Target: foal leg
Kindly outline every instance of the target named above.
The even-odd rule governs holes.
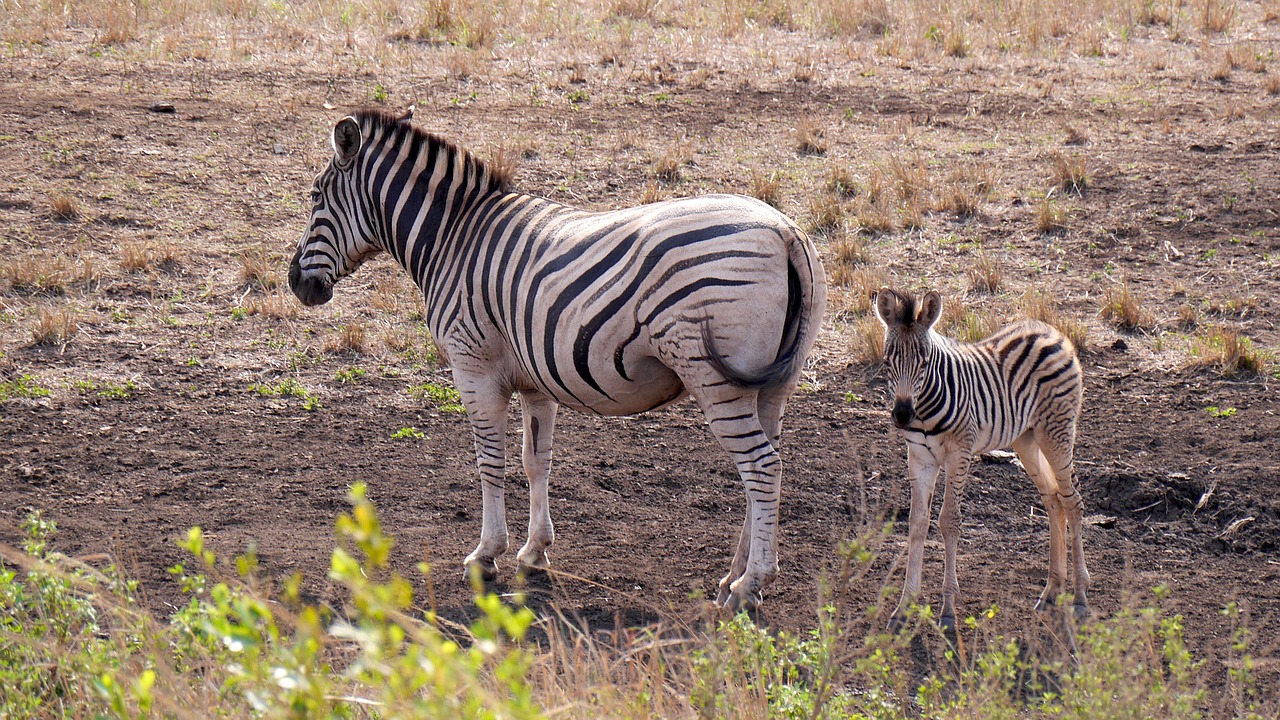
[[[1063,510],[1066,534],[1071,540],[1074,571],[1074,587],[1073,610],[1078,620],[1088,616],[1087,592],[1090,581],[1083,550],[1083,525],[1084,505],[1077,485],[1073,457],[1074,425],[1068,432],[1056,433],[1037,431],[1036,438],[1047,466],[1057,480],[1057,499]]]
[[[967,447],[953,447],[947,456],[944,498],[939,519],[939,529],[944,541],[945,551],[944,562],[943,605],[938,624],[945,630],[955,630],[955,606],[959,591],[956,564],[956,558],[961,522],[960,504],[972,463],[972,457]],[[961,441],[967,445],[968,441]]]
[[[905,622],[907,612],[920,594],[922,580],[923,552],[931,517],[931,501],[939,469],[937,460],[929,448],[908,437],[908,467],[912,480],[908,538],[906,576],[900,601],[890,618],[889,628],[894,631],[899,630]]]
[[[477,573],[480,580],[491,582],[497,578],[496,558],[507,550],[508,534],[505,517],[505,450],[504,446],[509,396],[494,391],[492,384],[486,377],[454,369],[455,381],[472,427],[482,492],[482,526],[480,542],[464,561],[464,571],[468,578]]]
[[[535,392],[522,392],[520,396],[524,431],[522,454],[524,470],[529,480],[530,494],[530,509],[528,534],[526,543],[517,554],[517,573],[524,574],[532,570],[544,571],[550,567],[546,551],[554,540],[554,530],[550,516],[547,492],[548,479],[551,467],[554,427],[557,405],[543,394]]]
[[[1047,514],[1050,534],[1049,567],[1047,583],[1036,603],[1035,608],[1042,611],[1052,608],[1063,589],[1065,580],[1066,547],[1064,534],[1066,525],[1064,509],[1059,496],[1059,485],[1055,475],[1046,462],[1032,430],[1028,430],[1013,442],[1013,446],[1025,470],[1039,491]]]

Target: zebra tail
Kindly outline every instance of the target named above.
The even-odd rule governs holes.
[[[776,360],[757,371],[746,371],[732,367],[718,350],[710,325],[710,318],[703,318],[701,329],[707,360],[730,384],[740,388],[757,390],[779,386],[795,377],[799,364],[803,363],[816,334],[816,322],[820,320],[825,304],[825,279],[808,243],[798,238],[794,242],[788,265],[788,301],[781,345]],[[803,282],[796,266],[798,260],[808,260],[809,282]],[[797,257],[795,245],[804,245],[803,257]]]

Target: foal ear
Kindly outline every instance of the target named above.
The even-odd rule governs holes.
[[[899,309],[900,303],[892,290],[888,288],[870,292],[871,302],[877,319],[887,328],[894,324],[900,324],[902,320]]]
[[[335,126],[331,140],[335,153],[335,157],[339,165],[344,165],[350,162],[359,150],[362,140],[359,126],[354,117],[348,116],[339,121]]]
[[[931,291],[924,296],[921,306],[915,321],[927,329],[932,327],[938,320],[940,316],[942,307],[942,300],[940,295],[935,291]]]
[[[397,121],[399,123],[409,123],[412,119],[414,112],[416,108],[416,104],[413,104],[408,107],[404,113]]]

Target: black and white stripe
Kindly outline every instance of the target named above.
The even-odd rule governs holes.
[[[425,296],[428,326],[450,365],[473,427],[484,502],[481,542],[465,561],[488,579],[496,576],[495,559],[508,545],[503,501],[505,412],[512,393],[520,394],[524,421],[524,465],[532,486],[529,539],[516,557],[520,569],[547,568],[546,549],[554,538],[545,498],[555,412],[559,404],[602,415],[636,414],[692,394],[701,407],[715,436],[737,465],[747,489],[747,517],[731,569],[720,585],[719,601],[733,607],[754,606],[776,571],[776,525],[781,475],[777,447],[782,412],[815,339],[825,302],[825,279],[812,243],[789,219],[764,203],[742,196],[718,195],[681,199],[609,212],[588,212],[542,198],[511,192],[506,178],[464,150],[413,127],[409,118],[366,110],[340,121],[333,131],[334,161],[315,180],[311,221],[298,246],[290,272],[291,288],[306,305],[327,302],[334,284],[373,254],[386,251],[409,272]]]
[[[923,549],[929,523],[931,498],[939,469],[946,468],[946,486],[939,524],[945,547],[942,624],[954,624],[957,589],[955,558],[959,529],[959,503],[974,460],[981,453],[1012,446],[1040,493],[1050,520],[1050,562],[1048,583],[1036,607],[1050,608],[1065,587],[1067,538],[1072,542],[1075,576],[1075,611],[1081,616],[1087,611],[1086,594],[1089,580],[1082,549],[1083,502],[1076,486],[1073,457],[1076,428],[1082,397],[1081,369],[1073,345],[1061,332],[1042,322],[1026,320],[1010,325],[978,343],[963,343],[940,335],[932,329],[941,312],[942,298],[935,292],[927,293],[918,304],[914,296],[886,289],[874,295],[875,312],[885,328],[884,364],[894,399],[892,418],[907,440],[909,469],[913,478],[906,580],[902,598],[893,618],[896,625],[920,592]]]

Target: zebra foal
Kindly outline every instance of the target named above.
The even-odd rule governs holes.
[[[922,299],[887,288],[873,294],[874,311],[884,327],[884,363],[893,399],[892,420],[905,436],[912,484],[906,577],[901,599],[891,618],[891,627],[900,628],[907,610],[920,592],[924,545],[930,520],[932,495],[940,468],[946,468],[946,484],[938,525],[945,544],[943,602],[939,623],[945,628],[954,628],[956,599],[959,592],[955,563],[960,524],[960,500],[975,457],[984,452],[1012,446],[1041,496],[1050,521],[1049,581],[1036,604],[1037,610],[1051,607],[1065,588],[1067,540],[1071,538],[1075,580],[1074,610],[1078,618],[1087,615],[1086,593],[1089,582],[1082,546],[1083,503],[1077,488],[1073,462],[1074,442],[1082,395],[1081,371],[1072,342],[1052,326],[1031,319],[1017,322],[976,343],[965,343],[944,337],[933,330],[943,304],[938,292],[928,292]]]
[[[554,538],[547,497],[555,416],[560,404],[598,415],[628,415],[656,408],[692,394],[722,448],[730,454],[746,488],[747,512],[730,570],[720,583],[717,602],[732,609],[755,607],[776,572],[781,466],[777,450],[782,414],[818,332],[825,301],[825,278],[813,244],[795,224],[765,203],[739,196],[719,195],[674,200],[610,212],[590,212],[509,190],[509,179],[470,153],[411,125],[411,111],[402,118],[371,109],[339,120],[332,133],[333,161],[315,178],[310,219],[288,271],[291,289],[306,306],[328,302],[334,284],[370,257],[385,251],[404,267],[424,294],[427,326],[451,369],[473,430],[483,509],[480,541],[464,565],[491,581],[508,543],[504,501],[505,431],[509,398],[520,396],[524,434],[522,455],[531,495],[528,538],[515,557],[519,571],[548,568],[547,550]]]

